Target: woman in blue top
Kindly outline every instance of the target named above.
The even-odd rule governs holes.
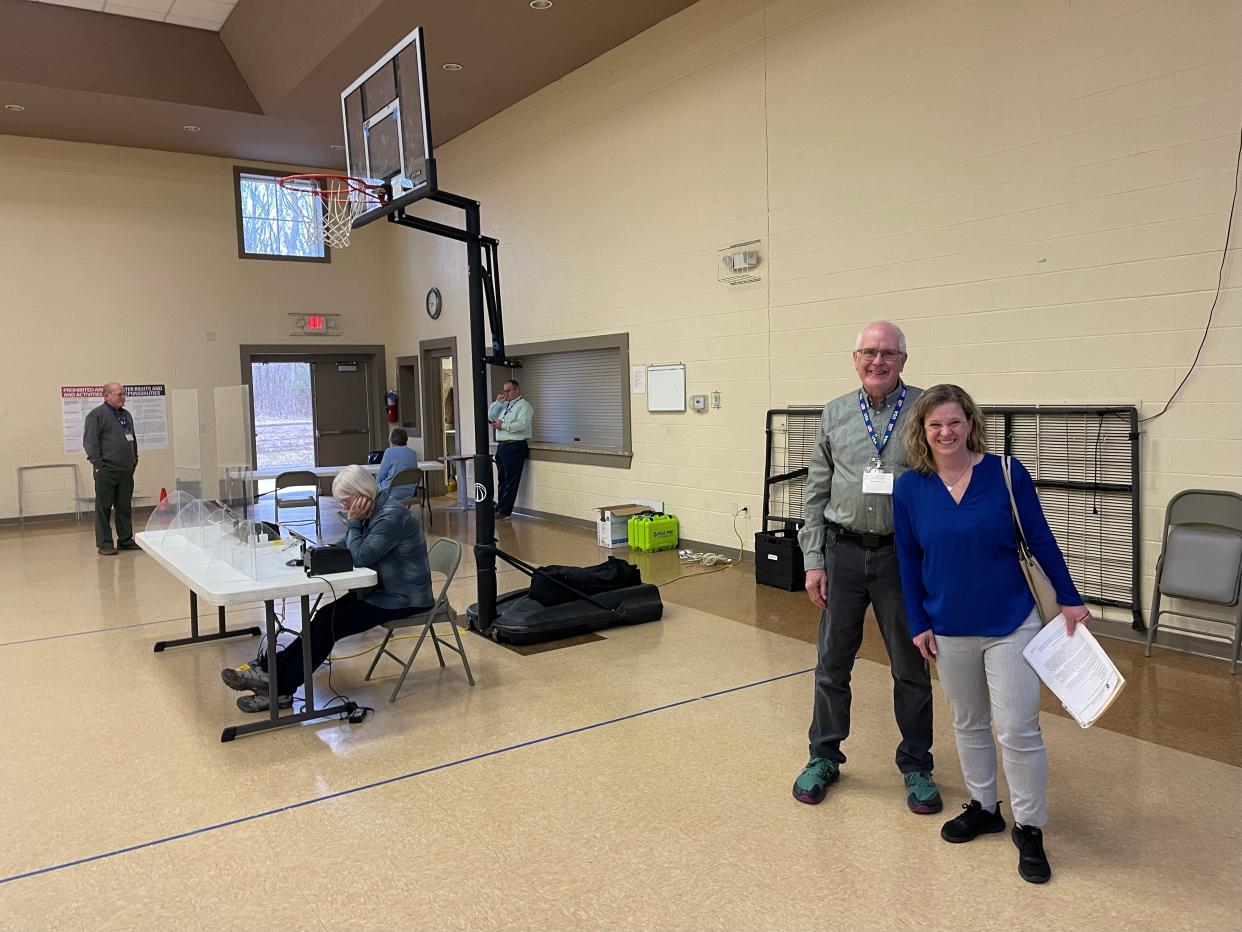
[[[313,671],[327,658],[337,640],[367,630],[383,622],[417,614],[430,608],[434,600],[425,537],[417,517],[389,494],[378,491],[374,478],[359,465],[347,466],[333,481],[333,496],[347,511],[347,532],[340,544],[348,548],[355,566],[375,569],[379,583],[371,589],[350,591],[316,611],[309,622]],[[269,678],[273,659],[265,655],[254,662],[222,670],[221,678],[230,688],[255,694],[238,698],[237,706],[246,713],[269,710]],[[300,635],[274,655],[280,707],[292,706],[292,693],[305,682]]]
[[[404,484],[395,488],[390,488],[395,476],[402,471],[418,468],[417,453],[408,447],[408,434],[403,428],[393,428],[390,434],[390,446],[383,454],[376,477],[379,491],[388,491],[393,499],[405,501],[413,497],[417,487]]]
[[[944,840],[958,844],[1006,828],[997,797],[996,753],[991,730],[994,717],[1015,819],[1012,838],[1019,851],[1019,874],[1030,883],[1044,883],[1052,876],[1041,838],[1046,816],[1047,761],[1039,723],[1040,680],[1021,652],[1042,626],[1035,603],[1018,563],[1015,527],[1000,456],[987,454],[983,415],[969,395],[956,385],[939,384],[923,393],[903,431],[910,468],[894,485],[895,534],[908,626],[921,655],[937,664],[939,679],[952,708],[957,749],[970,799],[962,814],[941,827]],[[1091,617],[1076,589],[1044,515],[1027,469],[1011,459],[1012,492],[1032,551],[1052,581],[1070,634]]]

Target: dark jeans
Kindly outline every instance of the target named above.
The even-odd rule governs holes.
[[[496,515],[511,515],[517,496],[524,464],[528,456],[528,445],[526,440],[498,443],[495,459],[497,464],[498,484]]]
[[[851,698],[850,684],[852,668],[863,637],[863,627],[867,605],[872,605],[890,660],[895,718],[902,737],[896,752],[896,765],[901,772],[932,771],[932,707],[929,668],[915,647],[907,629],[895,546],[868,549],[844,539],[834,539],[830,529],[824,556],[828,582],[827,606],[822,615],[818,643],[813,719],[809,734],[811,755],[844,763],[846,758],[839,748],[849,733]]]
[[[309,621],[313,669],[317,668],[329,655],[337,640],[369,630],[383,622],[424,612],[430,607],[389,609],[378,607],[361,600],[354,592],[348,592],[339,599],[318,609]],[[276,664],[278,691],[280,695],[290,695],[304,683],[305,673],[303,666],[302,644],[300,635],[276,654]],[[261,666],[270,672],[270,659],[262,658]]]
[[[132,499],[134,487],[134,472],[130,470],[103,468],[94,472],[96,506],[95,511],[95,530],[97,547],[111,547],[113,543],[111,520],[114,507],[117,545],[133,543],[132,512]]]

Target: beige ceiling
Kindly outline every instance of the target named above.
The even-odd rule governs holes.
[[[338,169],[342,166],[340,112],[339,92],[413,28],[422,24],[426,32],[433,141],[439,146],[690,4],[695,0],[556,0],[549,11],[532,11],[527,0],[238,0],[19,0],[0,0],[0,106],[17,105],[23,110],[0,109],[0,133],[119,145]],[[443,64],[461,63],[462,71],[445,72]],[[221,27],[208,25],[224,13]]]

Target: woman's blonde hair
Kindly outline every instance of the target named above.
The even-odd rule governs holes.
[[[909,467],[927,475],[936,470],[931,450],[926,438],[925,422],[932,410],[944,404],[957,403],[971,423],[966,442],[969,450],[982,453],[987,450],[984,416],[980,408],[965,390],[956,385],[944,383],[933,386],[920,395],[902,429],[902,438],[906,448]]]
[[[333,482],[332,491],[333,497],[339,502],[344,502],[350,498],[358,496],[364,496],[373,500],[378,498],[379,492],[375,477],[360,466],[354,464],[345,467],[336,477]]]

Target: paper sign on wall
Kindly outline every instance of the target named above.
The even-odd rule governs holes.
[[[169,445],[165,385],[160,384],[125,385],[126,396],[125,408],[133,417],[139,451],[167,449]],[[61,386],[64,453],[83,453],[84,420],[90,411],[103,403],[101,385]]]
[[[631,385],[633,394],[645,394],[646,390],[646,367],[641,365],[636,365],[631,367]]]

